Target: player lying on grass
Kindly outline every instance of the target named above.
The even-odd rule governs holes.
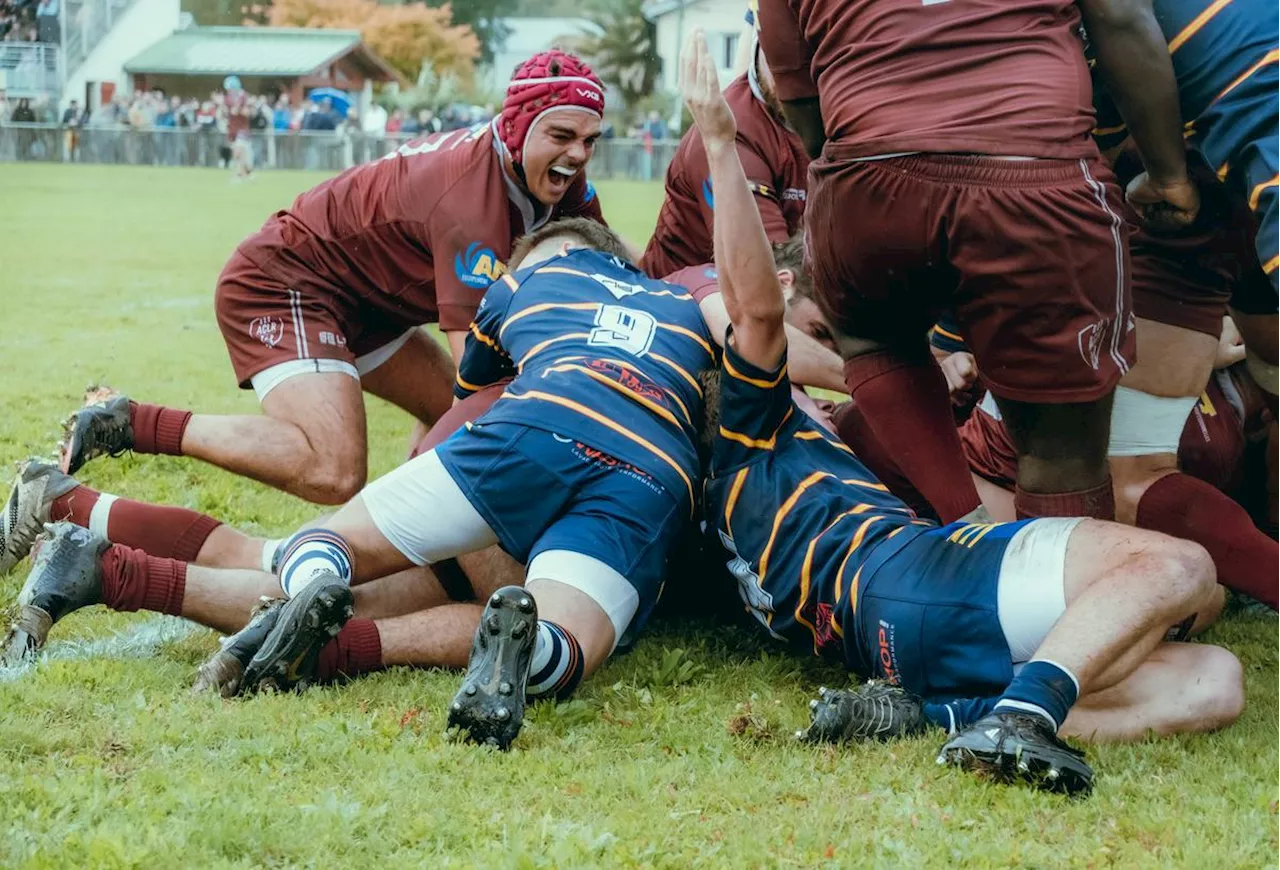
[[[575,57],[554,50],[538,54],[518,68],[493,124],[429,136],[409,143],[384,159],[356,167],[300,195],[290,208],[275,214],[237,249],[218,279],[215,308],[240,388],[253,388],[263,408],[260,416],[209,415],[118,398],[81,409],[70,419],[62,459],[63,471],[73,472],[94,457],[131,451],[193,456],[319,504],[341,504],[357,493],[367,478],[367,449],[363,390],[384,398],[429,425],[450,407],[453,366],[446,353],[418,327],[436,322],[448,337],[456,361],[483,290],[499,277],[514,240],[558,217],[580,215],[602,221],[599,204],[583,173],[600,132],[605,90],[591,70]]]
[[[880,484],[845,446],[799,412],[792,401],[786,368],[785,306],[757,213],[752,209],[735,149],[733,118],[723,100],[704,41],[685,60],[690,110],[703,135],[717,197],[715,240],[721,287],[733,323],[719,377],[719,397],[706,396],[713,453],[703,503],[707,531],[724,547],[743,602],[771,635],[840,661],[860,675],[883,679],[930,699],[930,716],[958,731],[941,750],[947,762],[1074,793],[1089,790],[1094,775],[1082,756],[1058,738],[1058,731],[1098,740],[1221,727],[1237,718],[1243,704],[1241,667],[1232,654],[1218,647],[1163,642],[1171,626],[1190,626],[1196,614],[1210,607],[1216,588],[1212,563],[1200,546],[1141,530],[1089,519],[1048,518],[1004,524],[954,524],[943,527],[918,519]],[[837,719],[849,706],[823,700],[814,712]],[[983,703],[945,706],[947,699],[976,697]]]
[[[623,242],[597,222],[560,221],[526,237],[513,258],[523,268],[490,287],[470,335],[455,389],[460,398],[514,374],[501,400],[476,423],[368,487],[317,530],[293,538],[279,560],[280,583],[289,596],[243,676],[242,691],[269,684],[285,687],[312,673],[319,650],[353,613],[350,585],[499,544],[527,568],[524,588],[508,587],[493,594],[482,616],[470,667],[450,717],[475,739],[506,746],[519,730],[527,688],[531,697],[565,694],[643,626],[665,574],[666,552],[692,513],[697,464],[693,438],[703,405],[696,377],[712,360],[711,346],[697,304],[682,288],[647,278],[629,262]],[[114,545],[77,526],[57,523],[39,554],[20,600],[24,606],[9,649],[46,634],[50,624],[79,605],[120,598],[122,588],[154,610],[172,605],[156,599],[191,593],[193,577],[206,589],[271,579],[259,572],[206,570]],[[546,663],[531,674],[531,660]]]

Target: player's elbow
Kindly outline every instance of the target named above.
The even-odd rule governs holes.
[[[784,328],[785,304],[780,296],[775,300],[763,300],[738,306],[736,312],[731,312],[733,325],[736,332],[747,330],[758,332],[773,330],[781,332]]]
[[[1084,11],[1090,33],[1096,39],[1099,35],[1105,38],[1106,32],[1133,31],[1149,20],[1154,24],[1154,15],[1149,0],[1082,0],[1081,6]]]

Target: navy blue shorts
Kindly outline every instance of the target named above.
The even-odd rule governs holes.
[[[998,586],[1003,557],[1012,537],[1030,521],[995,524],[954,523],[916,535],[899,548],[891,545],[874,549],[862,569],[869,577],[862,583],[856,601],[845,600],[855,613],[841,615],[859,627],[847,637],[856,647],[846,652],[853,667],[926,697],[967,697],[1000,694],[1013,677],[1013,662],[998,613]]]
[[[648,473],[578,441],[551,432],[512,423],[486,423],[482,421],[459,430],[436,449],[442,464],[495,533],[504,551],[526,565],[543,551],[563,550],[595,558],[626,578],[635,589],[640,602],[627,634],[632,635],[641,628],[661,593],[668,557],[686,518],[677,500]]]

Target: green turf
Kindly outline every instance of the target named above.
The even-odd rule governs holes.
[[[802,748],[789,740],[815,687],[844,677],[728,631],[666,627],[608,666],[569,705],[535,707],[514,751],[505,755],[442,741],[443,713],[457,676],[398,670],[300,696],[224,702],[186,695],[195,665],[215,647],[212,633],[154,617],[85,612],[57,625],[46,662],[0,684],[0,866],[378,866],[463,867],[918,866],[935,865],[1276,867],[1277,631],[1275,618],[1244,615],[1211,632],[1246,662],[1250,706],[1240,724],[1220,734],[1089,750],[1100,774],[1095,796],[1081,802],[983,784],[932,764],[939,738],[838,750]],[[49,451],[60,418],[77,403],[87,382],[103,380],[148,400],[215,411],[253,411],[253,396],[236,391],[210,306],[216,273],[237,241],[319,175],[276,173],[238,187],[217,171],[0,165],[0,300],[8,317],[2,348],[0,458]],[[85,482],[111,491],[190,506],[255,530],[281,534],[314,513],[299,501],[180,458],[131,457],[89,465]],[[609,218],[635,242],[644,239],[661,197],[658,186],[603,182],[599,190]],[[373,474],[397,464],[409,425],[403,415],[375,402],[370,418]],[[7,605],[25,576],[25,565],[1,583]]]

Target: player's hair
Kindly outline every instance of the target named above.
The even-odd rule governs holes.
[[[626,262],[630,262],[630,253],[625,244],[617,234],[602,224],[588,218],[572,217],[553,221],[517,240],[508,262],[508,270],[515,271],[533,248],[552,237],[571,236],[582,242],[588,248],[613,255]]]
[[[776,269],[780,270],[785,269],[790,270],[794,276],[792,300],[805,299],[816,301],[813,283],[806,267],[804,237],[803,232],[798,232],[785,241],[772,244],[772,251]]]

